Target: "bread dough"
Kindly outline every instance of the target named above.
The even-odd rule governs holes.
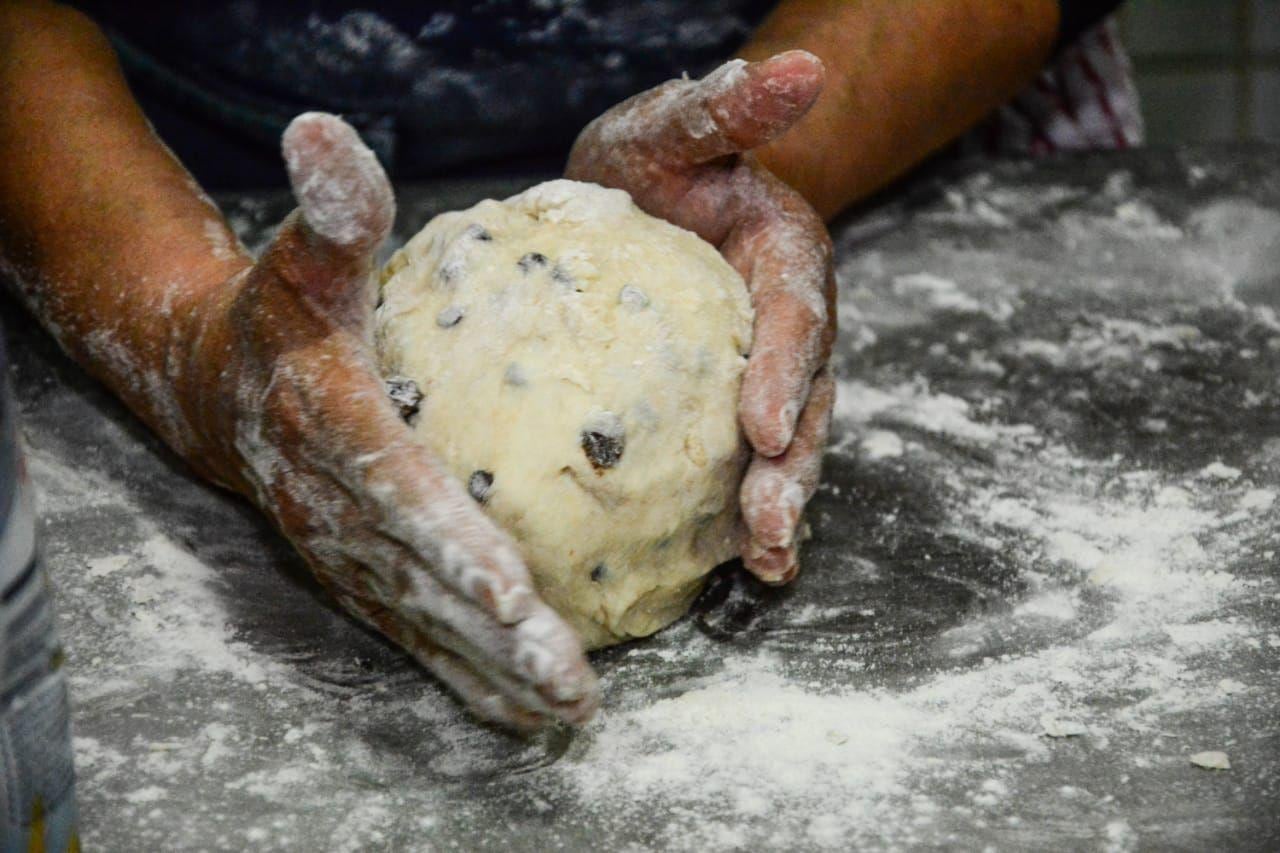
[[[414,380],[424,396],[411,422],[420,441],[435,451],[495,520],[515,536],[543,598],[570,621],[590,648],[652,633],[684,614],[709,570],[736,554],[737,492],[747,455],[736,412],[753,317],[743,279],[698,236],[641,212],[624,191],[557,179],[503,201],[484,200],[469,210],[439,215],[393,256],[384,270],[375,331],[384,375]]]

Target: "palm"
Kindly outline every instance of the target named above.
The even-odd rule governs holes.
[[[834,395],[833,382],[825,366],[835,334],[834,287],[830,239],[820,218],[801,196],[762,167],[749,151],[786,131],[811,106],[822,86],[822,66],[811,54],[795,51],[761,63],[730,62],[701,81],[673,81],[622,103],[587,127],[575,145],[567,171],[569,176],[628,190],[642,209],[695,232],[713,244],[744,277],[757,312],[754,340],[742,389],[739,417],[755,453],[742,487],[742,507],[748,535],[742,548],[746,566],[766,581],[788,581],[798,569],[796,535],[802,509],[815,488]]]

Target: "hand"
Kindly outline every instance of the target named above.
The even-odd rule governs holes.
[[[512,540],[483,514],[461,485],[418,443],[387,398],[371,344],[373,254],[389,232],[395,211],[392,191],[377,161],[349,126],[331,115],[309,114],[296,118],[284,135],[283,148],[298,208],[286,219],[261,259],[198,305],[191,337],[197,380],[186,385],[184,410],[194,410],[199,440],[189,455],[206,474],[252,497],[307,559],[318,578],[346,608],[408,650],[453,689],[483,718],[527,730],[557,720],[578,724],[589,718],[597,704],[597,684],[575,634],[537,595]]]
[[[754,453],[740,491],[746,532],[742,555],[747,568],[763,580],[780,584],[792,579],[798,570],[797,533],[802,510],[816,488],[834,397],[834,384],[827,364],[835,334],[835,292],[831,240],[821,219],[804,198],[765,169],[749,152],[789,129],[814,103],[823,85],[823,66],[816,56],[792,50],[760,63],[729,62],[699,81],[674,80],[625,101],[590,124],[575,143],[565,176],[627,190],[643,210],[694,232],[717,247],[747,283],[756,312],[754,339],[742,387],[739,419]]]

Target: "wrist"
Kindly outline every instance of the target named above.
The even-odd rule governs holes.
[[[200,469],[214,443],[219,394],[212,388],[224,360],[211,352],[209,331],[222,324],[219,295],[228,289],[227,267],[183,268],[178,264],[164,274],[141,274],[107,265],[95,272],[66,278],[66,271],[55,264],[52,269],[31,263],[19,272],[19,295],[41,323],[69,355],[124,402],[130,409],[174,450]]]
[[[147,422],[203,476],[242,493],[242,463],[236,448],[243,354],[237,329],[236,305],[253,267],[247,263],[236,271],[219,270],[209,279],[189,279],[186,287],[177,287],[160,297],[167,310],[164,323],[150,328],[162,345],[150,349],[147,355],[161,379],[158,392],[147,401],[157,416]]]

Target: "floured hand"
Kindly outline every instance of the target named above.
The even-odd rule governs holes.
[[[391,228],[395,202],[383,171],[350,127],[332,115],[308,114],[296,118],[284,135],[283,148],[298,207],[286,220],[260,260],[200,304],[194,358],[207,372],[193,384],[201,444],[191,455],[204,473],[252,497],[307,559],[319,579],[346,607],[405,648],[455,690],[481,717],[525,730],[556,721],[581,724],[597,706],[596,680],[571,629],[538,597],[512,541],[483,514],[463,488],[415,440],[387,398],[370,343],[373,254]]]
[[[793,50],[760,63],[729,62],[700,81],[674,80],[623,102],[586,127],[574,147],[565,176],[628,190],[641,209],[695,232],[714,245],[747,281],[756,311],[754,341],[741,393],[740,418],[755,453],[742,486],[741,501],[746,530],[742,556],[748,569],[767,582],[787,582],[798,572],[797,533],[802,510],[816,488],[834,397],[834,384],[827,364],[835,334],[835,292],[831,241],[821,218],[800,195],[760,165],[749,152],[783,133],[807,111],[822,89],[823,68],[816,56]]]

